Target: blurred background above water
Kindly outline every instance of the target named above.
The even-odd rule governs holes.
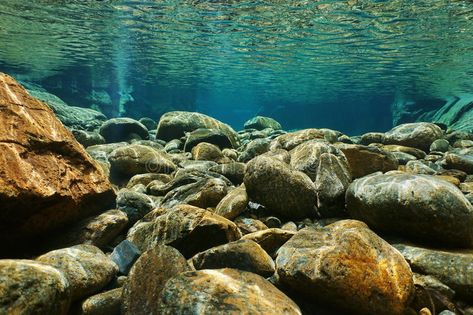
[[[397,123],[444,115],[446,108],[459,108],[446,116],[455,124],[473,107],[473,13],[473,1],[420,0],[272,1],[199,1],[195,0],[133,1],[1,0],[0,5],[0,71],[6,72],[25,82],[34,82],[71,105],[98,109],[108,116],[150,117],[157,120],[162,113],[172,110],[190,110],[203,112],[226,122],[239,129],[244,121],[256,115],[270,116],[280,121],[285,128],[328,127],[353,134],[375,130],[384,131]]]

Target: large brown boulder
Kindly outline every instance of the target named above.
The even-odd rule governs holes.
[[[399,315],[404,314],[413,296],[414,288],[411,269],[400,253],[373,232],[363,222],[352,220],[342,220],[322,228],[307,227],[301,230],[288,241],[279,249],[276,261],[277,271],[281,282],[299,294],[312,300],[316,300],[357,314],[382,314]]]
[[[63,225],[89,216],[101,210],[114,207],[115,195],[109,182],[100,166],[95,162],[56,117],[51,109],[45,104],[30,96],[26,90],[8,75],[0,73],[0,149],[1,153],[0,158],[0,239],[4,245],[14,240],[27,239]]]

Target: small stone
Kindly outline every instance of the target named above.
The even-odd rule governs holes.
[[[140,122],[130,118],[112,118],[104,123],[100,128],[99,132],[101,136],[103,136],[107,143],[111,143],[123,141],[127,141],[133,139],[148,139],[149,137],[148,129]]]
[[[297,232],[297,227],[296,223],[295,223],[291,221],[288,222],[282,225],[281,229],[289,231]]]
[[[281,226],[281,221],[279,218],[272,216],[264,218],[263,217],[262,222],[269,228],[280,228]]]
[[[465,172],[469,174],[473,174],[473,156],[457,154],[452,153],[448,153],[445,157],[445,167],[449,169],[457,169]]]
[[[215,145],[209,143],[201,142],[192,148],[192,157],[194,160],[213,161],[217,162],[223,158],[223,155],[220,149]]]
[[[246,129],[253,129],[262,130],[266,128],[270,128],[275,130],[280,129],[282,129],[281,124],[275,120],[271,118],[262,116],[257,116],[245,122],[244,127]]]
[[[100,293],[92,296],[83,301],[81,305],[81,310],[80,315],[119,315],[121,306],[122,298],[122,288],[117,288],[112,290]]]
[[[252,240],[243,239],[237,241],[211,248],[192,257],[191,260],[193,265],[197,270],[206,269],[232,268],[255,273],[265,277],[271,276],[275,271],[275,265],[273,260],[263,248]]]
[[[432,151],[437,152],[447,152],[449,148],[449,143],[447,140],[443,139],[436,139],[430,146],[429,151],[432,152]]]
[[[263,230],[268,229],[268,228],[264,223],[259,220],[251,218],[241,217],[239,217],[234,220],[234,222],[238,227],[242,233],[243,235]]]
[[[233,148],[232,142],[227,136],[226,134],[221,131],[217,129],[211,129],[201,128],[193,131],[188,134],[187,139],[184,146],[184,151],[189,152],[198,144],[203,142],[213,144],[221,149],[228,148]]]
[[[239,185],[244,182],[243,181],[244,176],[246,167],[246,164],[238,162],[232,162],[230,163],[222,164],[214,166],[209,169],[209,171],[214,172],[215,172],[224,176],[230,180],[234,185]]]
[[[130,189],[123,188],[119,191],[117,195],[117,208],[127,214],[130,226],[137,221],[153,209],[155,208],[155,201],[149,196],[143,193],[137,192]]]
[[[114,249],[110,257],[112,261],[114,261],[118,268],[119,273],[123,275],[127,275],[129,271],[137,259],[140,257],[141,253],[139,249],[131,242],[128,240],[124,240],[118,244]]]
[[[246,240],[251,240],[255,242],[261,246],[271,257],[275,257],[277,250],[293,236],[295,235],[297,231],[290,231],[277,228],[272,228],[258,231],[244,235],[241,239]]]
[[[139,122],[145,126],[149,131],[157,129],[157,122],[154,120],[148,117],[144,117],[140,119],[139,118]]]

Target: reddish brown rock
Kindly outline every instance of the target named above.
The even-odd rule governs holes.
[[[0,149],[1,153],[0,158],[0,240],[8,241],[16,239],[27,239],[68,223],[91,215],[101,210],[113,207],[115,195],[102,169],[85,151],[70,132],[64,127],[47,105],[30,96],[24,88],[8,75],[0,73]]]

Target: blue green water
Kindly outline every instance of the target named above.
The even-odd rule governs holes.
[[[285,128],[328,127],[351,133],[390,129],[393,120],[391,105],[396,102],[413,102],[420,108],[437,106],[450,97],[471,93],[473,89],[473,3],[469,1],[366,0],[330,1],[170,1],[114,1],[0,0],[0,71],[6,72],[21,80],[39,84],[71,105],[97,108],[109,116],[151,117],[157,120],[162,113],[171,110],[194,110],[206,113],[230,124],[239,129],[244,121],[257,114],[275,117]]]

